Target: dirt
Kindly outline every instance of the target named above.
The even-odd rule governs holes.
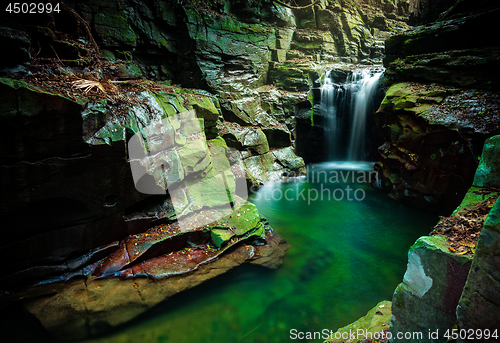
[[[498,197],[500,189],[488,188],[475,191],[476,194],[483,194],[483,199],[485,194],[497,193],[490,197],[473,205],[473,206],[467,209],[463,209],[456,214],[446,217],[441,217],[439,222],[431,233],[431,235],[440,235],[446,237],[449,251],[461,255],[465,255],[472,258],[474,254],[478,239],[486,218]]]

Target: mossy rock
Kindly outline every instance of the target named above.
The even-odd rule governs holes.
[[[239,208],[229,216],[219,221],[219,224],[222,225],[235,228],[235,235],[242,235],[249,231],[257,227],[257,225],[260,220],[260,216],[256,207],[256,206],[251,203],[247,202]]]
[[[481,160],[476,172],[474,179],[474,186],[481,187],[500,187],[500,135],[497,135],[490,138],[485,141]]]
[[[333,342],[337,343],[344,342],[355,343],[365,339],[372,338],[368,335],[366,338],[362,336],[356,335],[357,338],[353,340],[351,338],[350,333],[355,333],[361,330],[368,333],[375,334],[375,333],[379,334],[384,330],[388,330],[391,319],[391,308],[392,304],[391,301],[384,300],[378,303],[375,307],[368,311],[366,315],[353,323],[339,329],[324,343],[329,343]],[[348,339],[341,339],[343,334]]]
[[[211,238],[213,243],[219,248],[226,242],[235,236],[239,238],[253,236],[263,238],[264,234],[264,228],[261,222],[261,217],[257,209],[253,204],[246,202],[235,211],[228,216],[218,221],[216,226],[211,229]]]
[[[184,107],[184,99],[180,95],[167,93],[163,92],[150,92],[151,95],[156,99],[158,103],[162,108],[166,115],[167,116],[176,115],[174,114],[181,113],[188,110]]]
[[[469,256],[455,254],[449,250],[445,237],[438,235],[420,237],[410,249],[408,253],[408,265],[402,283],[397,287],[393,296],[391,328],[390,330],[395,338],[397,332],[421,332],[425,334],[430,330],[443,332],[447,329],[451,329],[457,320],[455,310],[468,275],[472,260]],[[405,342],[405,340],[395,340],[395,342]]]
[[[288,168],[291,170],[298,170],[305,167],[304,160],[296,155],[291,147],[286,147],[286,148],[274,150],[272,152],[273,157],[282,165],[286,168]]]
[[[127,14],[123,11],[106,11],[97,13],[94,17],[94,27],[105,45],[115,47],[122,47],[126,46],[131,47],[135,47],[137,43],[137,38],[134,31],[131,28],[127,20]]]
[[[453,213],[453,215],[458,215],[462,213],[472,209],[476,204],[489,199],[498,197],[498,192],[485,193],[480,191],[483,189],[480,187],[472,186],[468,191],[464,197],[461,203]]]
[[[187,101],[188,107],[192,108],[196,111],[197,117],[205,119],[205,126],[210,127],[215,126],[217,120],[219,116],[219,110],[215,106],[213,102],[207,97],[202,97],[193,96],[187,97]]]

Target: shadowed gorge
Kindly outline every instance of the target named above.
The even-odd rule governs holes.
[[[500,268],[497,262],[500,129],[499,40],[496,23],[500,8],[495,0],[250,0],[91,1],[7,3],[0,14],[0,41],[5,57],[0,64],[0,121],[5,129],[0,141],[0,219],[3,224],[0,257],[5,262],[0,277],[0,327],[7,342],[263,342],[370,342],[443,342],[496,341],[500,333]],[[344,336],[354,330],[365,335]]]

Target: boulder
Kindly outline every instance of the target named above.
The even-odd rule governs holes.
[[[271,152],[269,152],[262,155],[252,156],[248,157],[243,160],[245,167],[246,171],[256,180],[261,184],[267,181],[276,180],[280,179],[284,171],[282,166],[276,162]]]
[[[474,186],[481,187],[493,187],[497,188],[500,187],[500,167],[499,162],[500,158],[498,155],[500,152],[500,136],[493,136],[485,141],[483,149],[482,157],[476,172],[474,179]]]
[[[269,144],[265,135],[262,130],[263,129],[252,127],[242,127],[236,124],[224,123],[227,132],[221,136],[225,139],[228,146],[239,150],[243,152],[244,157],[252,155],[261,155],[267,153],[269,150]]]
[[[285,147],[287,148],[273,150],[272,153],[273,156],[277,162],[290,171],[300,171],[305,169],[305,165],[304,161],[301,157],[297,157],[291,147]]]
[[[235,244],[240,241],[242,236],[228,244],[226,249],[219,250],[212,248],[210,244],[198,245],[189,244],[165,255],[156,256],[150,254],[147,260],[136,258],[132,263],[128,262],[130,256],[138,253],[143,256],[154,249],[155,243],[162,230],[160,228],[129,239],[130,254],[124,251],[125,263],[112,263],[120,254],[111,255],[93,264],[83,272],[85,278],[82,279],[81,272],[73,274],[80,276],[63,283],[47,284],[36,287],[34,291],[38,294],[37,298],[26,300],[25,305],[29,312],[36,316],[44,328],[57,338],[79,340],[103,334],[129,321],[170,297],[186,289],[194,287],[247,261],[275,268],[281,264],[287,245],[280,237],[270,230],[266,230],[266,245],[253,246],[247,243]],[[190,239],[201,244],[202,240],[198,237]],[[118,273],[111,270],[122,267]],[[265,235],[261,226],[261,236]]]
[[[425,341],[428,337],[429,331],[434,332],[439,329],[440,336],[432,341],[439,342],[447,342],[446,338],[442,336],[446,330],[451,329],[457,320],[455,311],[472,262],[470,257],[453,253],[448,250],[445,237],[439,236],[425,236],[419,238],[409,251],[408,256],[408,265],[402,283],[397,286],[392,299],[392,316],[390,328],[394,342],[406,342],[406,339],[396,339],[398,332],[410,332],[414,334],[420,332]]]

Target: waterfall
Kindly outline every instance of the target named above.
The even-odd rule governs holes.
[[[325,118],[325,140],[327,156],[330,161],[361,161],[366,160],[367,134],[369,120],[379,105],[378,89],[378,82],[385,69],[380,67],[373,67],[362,69],[354,70],[347,78],[345,83],[333,83],[333,71],[327,71],[321,89],[321,110]]]

